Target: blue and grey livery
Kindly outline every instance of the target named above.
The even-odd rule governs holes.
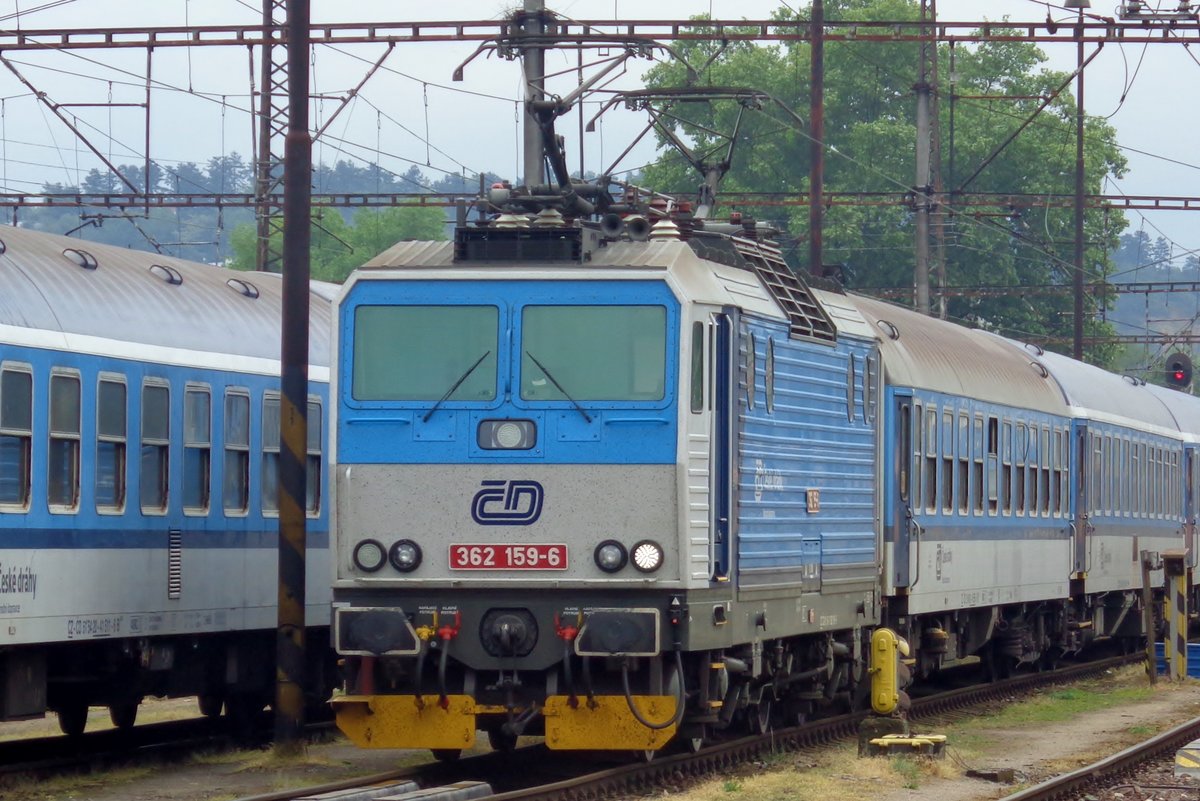
[[[90,705],[107,706],[118,726],[133,725],[143,695],[199,696],[203,712],[248,718],[273,698],[277,586],[279,371],[281,285],[278,276],[246,273],[16,228],[0,227],[0,679],[6,689],[0,710],[3,720],[56,712],[64,732],[82,732]],[[325,483],[328,340],[331,286],[313,285],[308,464],[310,473],[308,602],[314,703],[329,691],[329,539]]]
[[[1194,537],[1194,460],[1200,404],[1014,342],[800,280],[751,225],[723,226],[684,218],[658,220],[648,241],[629,241],[613,224],[460,228],[453,243],[399,243],[352,276],[337,302],[333,364],[334,640],[346,663],[345,694],[334,699],[340,726],[361,746],[431,748],[446,758],[473,744],[478,729],[497,747],[511,747],[520,733],[543,733],[550,748],[655,750],[678,736],[695,745],[724,734],[798,720],[822,707],[863,703],[867,688],[866,646],[874,629],[888,624],[908,639],[918,676],[976,657],[998,672],[1063,656],[1098,637],[1138,637],[1136,551],[1181,548]]]

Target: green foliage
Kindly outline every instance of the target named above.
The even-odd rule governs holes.
[[[312,279],[341,283],[356,268],[397,242],[404,240],[444,240],[445,216],[440,208],[397,207],[380,210],[360,209],[354,213],[353,224],[347,223],[340,214],[328,210],[314,209],[310,248],[310,269]],[[257,230],[254,225],[247,224],[236,227],[230,237],[233,254],[232,269],[255,270],[258,243]],[[282,251],[282,236],[278,234],[272,237],[275,249]]]
[[[1075,185],[1075,105],[1068,74],[1044,69],[1045,56],[1034,44],[994,42],[968,47],[951,48],[939,47],[937,106],[941,135],[940,170],[949,198],[945,206],[945,265],[947,286],[1012,286],[1013,292],[1000,296],[948,298],[948,317],[1020,339],[1048,342],[1052,348],[1069,352],[1072,327],[1073,209],[1063,203],[1051,208],[970,207],[954,191],[1071,196]],[[894,192],[910,190],[915,178],[917,43],[829,41],[825,46],[825,189],[836,192]],[[907,206],[857,204],[829,207],[823,229],[825,264],[842,264],[850,287],[912,287],[914,263],[914,213]],[[730,173],[722,184],[721,191],[788,192],[800,200],[807,195],[810,166],[810,131],[785,114],[767,108],[767,114],[744,117]],[[737,45],[724,50],[698,78],[699,85],[758,88],[807,119],[810,83],[810,45],[799,40],[770,46]],[[732,132],[739,109],[733,104],[676,104],[676,131],[700,153],[724,154],[725,142],[711,132]],[[1085,123],[1085,192],[1098,195],[1105,175],[1122,176],[1126,166],[1109,123],[1090,116]],[[1089,209],[1085,221],[1085,277],[1088,282],[1102,280],[1108,271],[1107,254],[1116,247],[1124,216]],[[827,20],[914,20],[920,15],[917,0],[827,0]],[[691,195],[700,178],[678,154],[670,150],[645,172],[644,184],[660,191]],[[674,61],[654,67],[647,76],[650,87],[683,85],[686,68]],[[809,209],[800,204],[778,220],[798,242],[806,238]],[[716,51],[714,43],[698,41],[678,45],[688,64],[704,65]],[[1097,301],[1089,292],[1085,336],[1112,333],[1098,317]],[[1041,99],[1065,88],[1006,148],[999,147],[1035,111]],[[1117,351],[1110,345],[1089,348],[1088,360],[1108,365]],[[1061,283],[1068,292],[1023,294],[1019,287]],[[775,18],[796,18],[796,12],[781,9]]]
[[[93,208],[82,211],[64,206],[21,209],[15,220],[29,229],[71,235],[90,241],[143,250],[152,250],[195,261],[224,265],[233,262],[252,269],[256,250],[254,212],[251,208],[200,206],[161,209],[152,205],[148,212],[137,206],[102,213]],[[441,208],[416,209],[389,208],[383,211],[364,211],[360,218],[353,209],[314,209],[313,251],[314,275],[334,280],[402,238],[437,239],[444,237]],[[400,174],[390,172],[375,164],[361,165],[339,160],[335,165],[315,164],[312,191],[322,193],[411,193],[427,191],[472,194],[478,179],[452,174],[431,182],[415,166]],[[187,162],[166,168],[154,163],[150,166],[151,188],[154,193],[191,194],[254,193],[254,167],[236,153],[212,157],[202,164]],[[78,184],[45,183],[42,192],[72,195],[95,193],[129,192],[129,187],[119,177],[93,168]],[[122,176],[140,191],[144,186],[145,165],[117,165]]]

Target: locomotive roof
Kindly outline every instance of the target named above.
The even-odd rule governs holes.
[[[787,318],[785,312],[755,274],[746,268],[702,258],[686,242],[675,240],[659,240],[646,242],[615,241],[594,252],[589,261],[582,264],[571,262],[455,262],[453,242],[406,241],[397,243],[365,264],[365,270],[430,268],[440,278],[456,277],[473,278],[483,273],[494,275],[497,269],[503,269],[513,278],[540,278],[549,270],[586,269],[591,266],[602,266],[609,269],[650,270],[662,272],[688,299],[718,305],[735,305],[753,313],[776,318]],[[852,306],[838,295],[812,290],[813,294],[826,309],[835,327],[842,333],[871,338],[873,334]],[[621,278],[638,277],[623,274]]]
[[[1184,403],[1170,403],[1148,385],[1053,352],[1046,352],[1036,357],[1052,374],[1076,412],[1090,418],[1122,423],[1134,422],[1152,426],[1171,432],[1186,430],[1200,418],[1200,410],[1189,411]]]
[[[1044,375],[1034,362],[1034,358],[1017,343],[976,330],[969,329],[886,302],[857,295],[846,295],[848,299],[878,334],[888,384],[918,387],[1010,406],[1032,409],[1058,415],[1067,415],[1069,410],[1064,394],[1052,377]]]
[[[160,347],[276,360],[280,358],[282,282],[276,274],[240,272],[166,256],[8,226],[0,226],[0,325],[68,335],[80,335]],[[310,365],[329,365],[330,302],[338,288],[313,281],[310,298]]]

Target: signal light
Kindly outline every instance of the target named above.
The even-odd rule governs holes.
[[[1187,354],[1181,353],[1174,353],[1167,358],[1165,366],[1165,375],[1166,385],[1178,389],[1185,389],[1191,382],[1193,371],[1191,358]]]

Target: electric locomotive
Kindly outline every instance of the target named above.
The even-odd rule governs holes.
[[[715,735],[797,722],[822,707],[859,705],[868,691],[865,651],[872,631],[885,624],[908,638],[914,675],[980,660],[995,675],[1073,655],[1097,639],[1141,640],[1141,552],[1194,551],[1200,401],[1003,338],[811,283],[794,274],[754,222],[697,220],[679,206],[648,220],[611,214],[599,223],[564,222],[558,213],[510,214],[459,227],[453,243],[400,242],[353,275],[336,303],[334,366],[334,644],[345,663],[345,693],[333,698],[339,725],[361,747],[425,747],[451,758],[485,730],[493,747],[512,748],[520,734],[542,734],[549,748],[655,751],[677,737],[694,747]]]
[[[510,747],[520,733],[541,733],[551,748],[655,750],[678,734],[699,743],[715,728],[769,726],[773,714],[797,720],[823,700],[849,691],[861,677],[861,630],[879,622],[876,460],[880,367],[875,335],[847,303],[820,301],[754,228],[693,221],[682,237],[676,222],[608,219],[606,231],[543,214],[537,222],[459,227],[454,243],[400,243],[351,276],[336,306],[334,639],[348,669],[347,694],[334,698],[339,724],[359,745],[432,748],[445,756],[472,745],[478,728],[497,746]]]

